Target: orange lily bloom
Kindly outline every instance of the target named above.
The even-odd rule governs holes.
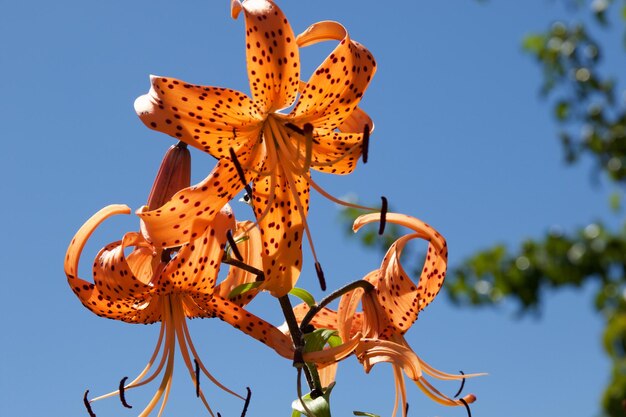
[[[392,417],[396,415],[398,408],[402,402],[403,417],[406,417],[406,389],[402,372],[412,380],[428,397],[441,404],[451,406],[467,405],[477,399],[471,393],[460,399],[452,398],[440,392],[426,379],[425,375],[442,380],[463,380],[480,374],[458,375],[442,372],[425,363],[409,346],[403,335],[416,320],[419,312],[432,302],[442,286],[447,266],[447,246],[444,238],[429,225],[413,217],[389,212],[385,221],[409,227],[414,233],[400,237],[388,250],[379,269],[369,273],[364,279],[372,284],[374,289],[369,292],[359,288],[344,295],[341,300],[337,312],[329,309],[322,310],[311,322],[315,327],[337,330],[343,341],[360,331],[363,335],[354,352],[368,374],[376,363],[387,362],[393,364],[396,395]],[[425,261],[418,283],[414,283],[402,267],[400,260],[403,249],[407,242],[415,238],[426,239],[429,243]],[[356,231],[366,224],[380,221],[380,215],[376,213],[358,217],[352,228]],[[309,309],[304,303],[294,308],[297,319],[301,320]],[[355,311],[360,301],[362,305],[363,312]]]
[[[357,106],[376,69],[374,58],[364,46],[351,39],[343,26],[336,22],[326,21],[315,24],[296,37],[282,11],[270,0],[248,0],[242,3],[233,0],[233,18],[243,11],[246,25],[246,56],[252,98],[240,92],[229,89],[196,85],[168,77],[151,77],[151,91],[135,100],[135,110],[146,126],[170,135],[217,158],[217,165],[205,180],[193,187],[181,191],[162,207],[151,211],[145,208],[139,212],[151,241],[158,247],[174,247],[199,236],[224,204],[245,187],[252,197],[251,202],[261,233],[263,244],[263,270],[265,278],[262,288],[279,297],[289,293],[299,275],[302,261],[301,244],[304,231],[311,240],[306,221],[311,186],[330,198],[310,177],[310,169],[337,174],[347,174],[353,170],[362,151],[364,138],[374,128],[371,119]],[[335,40],[340,42],[306,83],[301,83],[299,48],[327,40]],[[299,92],[299,100],[288,114],[280,112],[294,104]]]

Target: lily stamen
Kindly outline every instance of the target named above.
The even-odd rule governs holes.
[[[319,262],[315,262],[315,267],[317,275],[322,291],[326,291],[326,285],[324,273],[321,266]]]
[[[129,377],[124,377],[120,380],[119,387],[119,394],[120,400],[123,406],[127,408],[132,408],[132,406],[128,404],[125,398],[125,383],[128,378]]]
[[[382,205],[380,213],[380,221],[378,234],[383,235],[385,230],[386,222],[386,217],[388,209],[388,202],[385,196],[380,197],[382,201]]]
[[[242,412],[241,417],[245,417],[249,404],[250,404],[251,396],[252,395],[250,387],[246,387],[247,393],[246,399],[244,405]]]
[[[247,194],[252,198],[252,189],[247,180],[246,179],[244,171],[233,148],[229,148],[230,157],[235,167],[241,181],[245,189]]]
[[[228,230],[226,234],[227,240],[229,244],[233,254],[237,260],[242,261],[243,261],[243,258],[232,235],[232,231]]]
[[[454,398],[456,398],[460,395],[463,390],[465,383],[466,379],[464,378],[463,377],[461,384],[461,385],[457,392],[454,396]],[[464,375],[464,372],[459,370],[460,374]]]
[[[90,402],[87,397],[89,392],[89,390],[86,390],[84,394],[83,401],[84,404],[90,416],[91,417],[96,417],[96,415],[93,411],[91,407]]]
[[[467,402],[462,398],[460,400],[463,404],[465,407],[468,414],[468,417],[472,417],[471,412],[471,410]]]
[[[363,163],[367,163],[368,159],[369,143],[370,132],[370,128],[368,124],[365,124],[363,133],[362,144],[362,157]]]
[[[195,371],[196,393],[196,397],[199,397],[200,395],[200,370],[198,360],[195,358],[194,357]]]

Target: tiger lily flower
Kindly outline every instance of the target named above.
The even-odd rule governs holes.
[[[373,290],[368,291],[358,288],[342,296],[337,312],[326,308],[320,312],[310,323],[316,327],[337,330],[343,340],[358,332],[364,334],[354,352],[367,374],[376,363],[389,362],[393,366],[396,394],[392,416],[396,415],[398,408],[402,402],[402,416],[406,417],[406,388],[403,373],[415,383],[429,398],[443,405],[468,407],[476,398],[472,393],[459,399],[444,394],[438,390],[426,379],[425,375],[439,380],[462,380],[482,374],[451,374],[440,371],[427,364],[413,351],[404,338],[406,332],[416,320],[419,314],[437,295],[444,281],[447,265],[447,246],[444,238],[429,225],[413,217],[394,213],[387,213],[386,221],[408,227],[415,232],[399,238],[388,250],[379,269],[369,273],[364,279],[372,284]],[[427,240],[429,244],[423,268],[416,285],[401,265],[400,258],[406,243],[415,238]],[[367,224],[380,221],[381,217],[378,212],[358,217],[353,226],[354,232]],[[298,320],[302,320],[309,308],[304,304],[296,307],[294,312]],[[363,312],[356,312],[359,301],[362,305]]]
[[[139,416],[148,416],[162,398],[159,417],[164,409],[171,385],[176,344],[180,349],[185,364],[196,387],[196,391],[210,414],[214,415],[199,385],[199,370],[220,388],[238,397],[243,398],[222,385],[207,369],[198,355],[191,338],[185,319],[216,317],[267,345],[284,357],[294,359],[294,349],[291,339],[270,323],[248,312],[243,308],[259,291],[252,290],[230,298],[229,293],[239,285],[255,281],[258,277],[254,273],[262,263],[260,257],[261,242],[259,229],[252,227],[251,222],[236,222],[229,206],[223,207],[198,237],[192,241],[171,249],[158,248],[144,236],[143,231],[126,233],[120,241],[113,242],[99,251],[93,264],[93,283],[78,277],[78,268],[83,248],[94,231],[110,216],[130,213],[130,208],[124,205],[110,205],[97,212],[79,230],[68,247],[64,267],[69,285],[85,307],[99,316],[129,323],[150,324],[160,322],[161,328],[156,347],[147,365],[136,378],[127,384],[122,380],[119,390],[85,401],[91,414],[90,402],[117,395],[128,408],[124,395],[125,391],[148,384],[164,372],[158,390]],[[171,147],[164,159],[150,194],[148,207],[157,207],[170,198],[175,191],[189,185],[190,171],[189,153],[183,143]],[[359,333],[348,343],[329,351],[309,353],[305,356],[307,360],[322,364],[335,362],[352,353],[360,337]],[[232,252],[237,252],[246,268],[231,267],[225,279],[216,286],[216,281],[225,253],[227,242]],[[150,373],[156,363],[156,369]]]
[[[150,128],[170,135],[217,158],[218,162],[207,178],[195,186],[181,191],[162,207],[152,210],[145,208],[138,212],[154,245],[165,248],[174,247],[199,236],[222,207],[245,187],[249,195],[263,243],[263,271],[266,279],[261,288],[278,297],[288,294],[300,274],[302,260],[301,243],[304,232],[312,243],[306,221],[310,186],[334,200],[310,178],[310,169],[342,175],[352,173],[373,125],[371,119],[357,106],[376,69],[376,63],[368,50],[349,36],[345,28],[337,22],[325,21],[314,24],[297,37],[281,10],[270,0],[232,1],[234,19],[242,12],[245,18],[247,67],[252,97],[231,89],[201,86],[168,77],[152,76],[150,91],[136,100],[135,109],[143,123]],[[306,83],[301,82],[299,48],[328,40],[340,41]],[[295,104],[289,113],[280,112]],[[311,243],[313,255],[319,268],[314,248]]]

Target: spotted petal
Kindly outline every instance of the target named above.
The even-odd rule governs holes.
[[[229,158],[220,159],[215,167],[205,180],[194,186],[182,190],[177,193],[164,205],[157,209],[149,211],[145,207],[136,212],[145,225],[145,230],[150,240],[155,246],[164,248],[179,246],[202,235],[221,208],[237,194],[244,187],[233,163]],[[252,178],[252,173],[247,171],[246,174]]]
[[[333,130],[341,126],[358,104],[376,70],[376,64],[370,52],[362,45],[350,38],[345,28],[339,22],[325,21],[314,24],[297,37],[297,44],[302,47],[328,40],[337,40],[341,42],[317,69],[308,81],[292,114],[296,120],[302,123],[309,122],[316,128],[322,128]]]
[[[253,192],[253,208],[259,222],[263,247],[263,270],[266,278],[261,288],[271,292],[276,298],[285,295],[293,288],[301,270],[302,256],[301,244],[303,235],[304,225],[303,221],[308,211],[309,197],[309,185],[305,178],[294,176],[291,172],[287,172],[278,164],[272,173],[255,182]]]
[[[300,69],[299,52],[293,31],[282,11],[271,0],[247,0],[233,9],[235,18],[239,10],[243,9],[246,25],[246,51],[248,74],[252,96],[263,114],[267,114],[292,105],[297,94],[300,77]]]
[[[133,299],[122,299],[112,300],[98,289],[96,285],[78,277],[78,267],[82,251],[88,239],[99,225],[105,220],[113,215],[130,213],[130,208],[124,205],[111,205],[102,209],[92,216],[78,231],[68,247],[64,264],[64,269],[70,286],[85,307],[97,315],[107,318],[132,322],[151,322],[154,317],[152,308],[146,312],[139,318],[138,312]]]
[[[210,297],[213,293],[220,266],[228,231],[235,228],[235,220],[228,204],[217,215],[200,237],[182,246],[174,258],[170,260],[162,272],[156,286],[158,294],[167,294],[173,292],[183,292],[191,295],[195,298]]]
[[[228,156],[230,147],[238,152],[249,143],[257,140],[261,127],[262,117],[252,100],[242,93],[230,89],[195,85],[171,78],[151,76],[151,87],[148,93],[136,99],[135,108],[138,115],[147,127],[170,135],[217,158]]]
[[[387,222],[398,224],[411,229],[416,233],[401,237],[390,247],[381,265],[378,280],[375,284],[379,301],[385,311],[389,311],[388,318],[392,325],[398,330],[403,333],[412,325],[417,318],[418,313],[430,303],[438,293],[443,283],[447,267],[447,245],[445,239],[435,230],[427,224],[413,217],[395,213],[387,213],[386,218]],[[429,242],[428,250],[422,271],[416,286],[401,265],[400,259],[403,249],[407,242],[416,238],[424,239]],[[354,221],[353,230],[358,231],[363,225],[380,221],[380,213],[373,213],[361,216]]]

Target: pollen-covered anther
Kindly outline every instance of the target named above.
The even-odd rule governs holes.
[[[96,415],[93,411],[91,407],[90,402],[88,399],[89,390],[86,390],[84,394],[83,401],[84,404],[88,412],[90,417],[96,417]]]
[[[195,381],[196,397],[200,397],[200,368],[198,360],[194,357],[195,373]]]
[[[363,133],[362,144],[362,157],[363,163],[367,163],[368,161],[369,144],[370,130],[370,126],[367,124],[365,124]]]
[[[457,392],[454,396],[454,398],[456,398],[462,393],[465,383],[466,379],[464,378],[463,377],[461,384],[461,385]],[[464,375],[464,373],[463,371],[459,371],[460,374],[463,375]]]
[[[468,402],[465,398],[465,397],[458,400],[463,404],[466,409],[468,416],[468,417],[472,417],[471,410],[469,406],[469,403],[473,402],[475,400],[475,396],[473,399],[473,400]]]
[[[317,275],[322,291],[326,291],[326,283],[324,273],[322,268],[319,262],[315,262],[315,267]]]
[[[120,380],[119,387],[119,394],[120,400],[122,404],[125,408],[132,408],[132,406],[128,404],[125,398],[125,384],[128,377],[125,377]]]
[[[160,207],[170,200],[173,195],[182,189],[189,187],[191,182],[191,156],[186,144],[183,142],[178,142],[178,144],[171,146],[166,153],[162,161],[148,198],[148,209],[153,210]]]
[[[387,197],[381,196],[382,203],[380,215],[379,232],[378,230],[379,235],[383,235],[385,230],[386,222],[386,217],[388,209],[388,202],[386,198]]]
[[[247,394],[243,408],[242,412],[241,417],[245,417],[248,408],[250,403],[252,393],[250,387],[246,387],[247,393]]]

